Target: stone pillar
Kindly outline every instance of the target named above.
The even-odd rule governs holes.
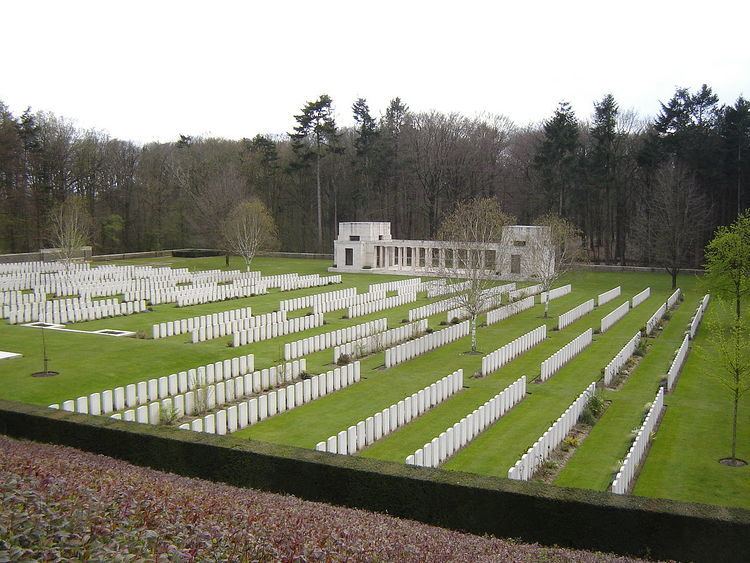
[[[445,249],[441,247],[441,248],[438,249],[438,262],[440,270],[445,268]]]
[[[453,248],[452,251],[452,268],[455,270],[458,266],[458,262],[457,249]]]

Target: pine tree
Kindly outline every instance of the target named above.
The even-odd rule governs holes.
[[[322,211],[321,180],[321,162],[326,154],[332,152],[338,152],[338,134],[333,113],[332,100],[327,94],[322,94],[317,100],[306,103],[301,114],[295,116],[298,125],[294,127],[294,133],[289,134],[292,140],[292,147],[296,155],[304,162],[312,158],[315,162],[317,213],[318,251],[323,252]]]
[[[367,102],[364,98],[357,98],[352,107],[353,115],[356,126],[357,137],[354,141],[355,152],[359,166],[362,182],[353,189],[353,201],[356,220],[359,210],[363,205],[371,191],[372,181],[372,173],[371,169],[373,152],[378,136],[377,123],[371,116]]]
[[[579,147],[579,127],[573,110],[568,102],[562,101],[551,118],[543,124],[544,138],[537,152],[535,159],[535,165],[539,172],[546,189],[551,197],[556,197],[558,201],[558,215],[565,216],[565,210],[566,196],[574,184],[577,171],[577,155]]]

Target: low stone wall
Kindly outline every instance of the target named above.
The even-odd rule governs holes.
[[[655,273],[666,273],[665,267],[640,266],[636,266],[609,264],[577,263],[572,266],[575,270],[607,272],[632,272]],[[680,270],[680,274],[686,274],[703,275],[706,271],[702,269],[687,268]]]

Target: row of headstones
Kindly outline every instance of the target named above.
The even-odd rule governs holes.
[[[485,376],[499,369],[512,360],[543,341],[546,337],[547,328],[545,324],[536,328],[506,344],[482,358],[482,363],[481,374]]]
[[[279,301],[279,310],[290,312],[304,308],[308,308],[321,303],[351,296],[357,294],[357,288],[348,288],[337,290],[284,300]]]
[[[417,293],[406,293],[375,301],[368,302],[358,305],[354,305],[347,308],[347,318],[353,318],[366,315],[407,304],[417,300]]]
[[[457,303],[456,298],[450,298],[432,303],[412,309],[408,310],[408,320],[411,322],[428,317],[455,307]]]
[[[645,332],[646,336],[650,336],[658,324],[664,316],[667,310],[667,302],[662,303],[655,313],[647,320],[645,327]]]
[[[363,294],[355,295],[327,301],[316,304],[312,307],[313,313],[324,313],[338,310],[357,305],[374,301],[380,301],[386,299],[387,295],[386,291],[376,291]]]
[[[509,317],[531,308],[534,306],[535,302],[534,296],[530,295],[519,300],[513,302],[509,304],[490,311],[488,310],[486,323],[488,326],[496,323]]]
[[[186,416],[200,415],[204,413],[242,400],[247,397],[266,391],[278,385],[291,382],[297,379],[306,366],[305,360],[299,362],[289,363],[249,373],[210,384],[204,382],[194,389],[159,400],[162,410],[168,406],[173,407],[176,420]],[[151,404],[145,406],[151,411]],[[137,417],[137,413],[129,416]]]
[[[401,293],[414,292],[419,293],[428,292],[431,290],[442,287],[447,283],[445,279],[441,278],[426,281],[416,284],[405,286],[401,286],[396,288],[397,293]]]
[[[694,339],[708,304],[710,297],[707,293],[701,300],[691,321],[689,331],[691,339]]]
[[[28,261],[26,262],[16,262],[0,263],[0,274],[14,274],[18,275],[25,274],[51,273],[63,270],[65,266],[59,262]],[[77,269],[88,269],[91,265],[87,263],[73,263],[68,266]]]
[[[199,327],[204,327],[251,316],[252,314],[252,308],[248,306],[232,310],[215,313],[160,323],[152,325],[152,333],[153,339],[157,339],[189,332]]]
[[[486,290],[482,291],[479,299],[482,304],[478,312],[484,312],[499,307],[502,303],[502,298],[503,294],[515,290],[516,284],[512,283],[493,287]],[[465,307],[461,306],[447,312],[446,318],[446,322],[450,323],[455,319],[462,319],[468,317],[469,313]]]
[[[336,275],[324,277],[319,276],[318,274],[307,276],[301,276],[296,279],[282,283],[279,287],[281,291],[289,291],[314,287],[318,287],[333,284],[337,284],[342,283],[341,275]]]
[[[583,303],[564,313],[558,317],[558,329],[562,329],[594,310],[594,299],[591,299]]]
[[[435,332],[424,335],[414,340],[408,341],[385,350],[385,367],[389,368],[459,339],[469,335],[469,321],[465,321],[460,323]]]
[[[267,294],[267,286],[262,282],[258,282],[260,283],[246,286],[232,285],[219,285],[206,288],[186,289],[181,289],[175,292],[174,299],[176,302],[177,307],[181,307],[246,297],[263,294]]]
[[[602,293],[598,295],[597,300],[597,306],[600,306],[618,297],[621,293],[621,285]]]
[[[45,302],[47,299],[46,292],[35,289],[33,293],[27,293],[17,290],[0,291],[0,305],[5,306],[15,305],[17,307],[27,303]]]
[[[219,338],[242,331],[250,330],[265,325],[271,325],[281,323],[287,321],[286,311],[275,311],[270,313],[238,319],[217,324],[209,325],[205,327],[202,326],[192,331],[192,342],[197,343]]]
[[[641,332],[637,331],[634,335],[606,366],[604,370],[604,385],[609,386],[615,377],[635,352],[641,339]]]
[[[543,289],[542,284],[536,284],[528,286],[512,291],[510,291],[508,295],[510,300],[513,301],[532,296],[539,294]]]
[[[667,300],[667,307],[671,309],[676,304],[680,297],[681,293],[681,289],[677,288],[670,296]]]
[[[249,354],[201,366],[167,376],[151,379],[122,387],[95,393],[59,404],[50,405],[50,408],[61,408],[73,412],[89,414],[108,414],[113,411],[131,408],[192,390],[204,384],[209,384],[249,373],[254,370],[254,356]]]
[[[548,379],[579,354],[593,342],[593,330],[590,328],[585,331],[541,363],[540,370],[542,382]]]
[[[345,455],[352,455],[370,445],[381,438],[393,432],[460,391],[463,386],[463,371],[459,369],[451,374],[373,415],[341,431],[316,445],[315,450],[320,451]]]
[[[567,285],[554,288],[547,292],[540,292],[540,301],[542,304],[552,300],[563,296],[569,294],[572,290],[572,284],[567,284]]]
[[[95,302],[88,306],[74,307],[70,309],[62,309],[49,315],[43,312],[34,314],[25,306],[23,311],[10,311],[9,324],[29,323],[38,321],[59,324],[81,322],[119,316],[125,316],[146,311],[146,301],[130,301],[121,303],[114,299],[107,299],[109,303],[105,305]]]
[[[30,297],[38,297],[38,299],[32,300],[26,300],[22,302],[14,302],[2,305],[2,314],[3,318],[9,319],[12,313],[16,314],[17,319],[20,312],[22,318],[25,318],[27,309],[29,311],[28,316],[34,316],[37,318],[47,316],[51,317],[53,312],[67,309],[82,308],[91,306],[93,302],[90,298],[75,297],[75,298],[56,299],[48,301],[45,295],[29,294],[23,294]]]
[[[603,333],[610,329],[613,325],[624,317],[630,310],[630,301],[625,301],[625,302],[603,317],[600,322],[600,332]]]
[[[689,351],[689,334],[686,334],[683,339],[671,363],[667,373],[667,390],[671,392]]]
[[[573,402],[562,414],[522,456],[508,471],[508,478],[511,479],[528,481],[532,478],[535,471],[551,454],[562,442],[577,422],[586,405],[595,392],[596,383],[592,382]]]
[[[284,343],[284,359],[291,359],[307,355],[351,341],[359,339],[376,333],[380,333],[387,329],[387,318],[379,319],[325,333],[312,336],[289,343]]]
[[[383,349],[416,337],[424,333],[428,326],[427,318],[422,320],[397,327],[397,328],[378,333],[336,346],[333,355],[333,362],[337,363],[342,355],[347,355],[351,359],[360,358]]]
[[[321,326],[324,324],[324,316],[320,314],[293,318],[282,322],[264,325],[250,329],[233,333],[232,347],[236,347],[248,344],[302,331]]]
[[[223,435],[262,421],[268,418],[303,405],[360,381],[360,363],[356,362],[348,365],[272,391],[217,411],[179,426],[180,429]]]
[[[396,291],[400,288],[416,286],[422,283],[422,281],[420,277],[406,279],[374,284],[370,284],[368,288],[368,292],[381,291]]]
[[[471,281],[467,279],[467,281],[450,284],[445,284],[441,286],[433,288],[428,290],[427,295],[428,298],[432,298],[445,295],[449,295],[455,293],[463,291],[471,287]]]
[[[631,300],[632,309],[634,308],[650,297],[651,292],[651,288],[647,287],[642,291],[635,295]]]
[[[526,377],[522,376],[502,391],[487,401],[481,406],[441,433],[405,459],[405,464],[410,465],[428,467],[437,467],[471,441],[484,430],[493,424],[523,399],[526,394]]]
[[[626,494],[637,472],[639,466],[643,459],[655,428],[664,407],[664,388],[660,387],[649,411],[620,467],[611,486],[611,492],[618,494]]]

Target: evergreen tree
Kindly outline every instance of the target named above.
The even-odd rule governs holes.
[[[573,110],[568,102],[562,101],[551,118],[543,124],[544,137],[535,157],[535,165],[539,172],[544,186],[550,197],[555,197],[558,202],[558,214],[564,216],[566,209],[566,197],[574,185],[578,165],[577,156],[579,145],[579,127]]]
[[[295,116],[298,125],[294,127],[294,133],[290,134],[293,150],[300,160],[304,162],[314,158],[315,166],[317,213],[318,251],[323,252],[322,209],[321,182],[321,161],[327,153],[338,151],[338,134],[333,113],[332,100],[327,94],[322,94],[317,100],[305,103],[301,114]]]
[[[750,174],[750,101],[745,100],[741,95],[733,106],[726,107],[720,126],[725,174],[727,178],[727,186],[729,193],[734,187],[736,199],[737,215],[743,211],[743,186],[747,185],[747,179]]]
[[[355,152],[362,181],[353,189],[354,217],[356,221],[359,212],[371,191],[372,179],[372,173],[371,169],[373,152],[378,136],[377,123],[371,116],[367,102],[364,98],[357,98],[352,107],[353,115],[356,126],[356,137],[354,141]]]

